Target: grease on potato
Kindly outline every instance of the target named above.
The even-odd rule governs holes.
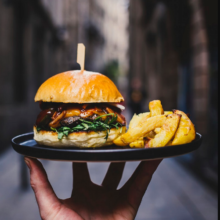
[[[156,100],[154,101],[153,101],[149,103],[149,107],[151,115],[151,117],[159,115],[163,115],[164,113],[164,111],[160,100]]]
[[[130,143],[130,147],[133,148],[144,148],[145,144],[143,137],[142,139],[140,139],[134,142]]]
[[[155,128],[162,127],[164,123],[166,120],[166,116],[164,115],[159,115],[161,116],[156,116],[148,118],[144,118],[140,121],[139,122],[136,127],[129,128],[127,132],[123,136],[122,134],[121,139],[125,144],[129,144],[139,139],[144,137],[150,132],[154,130]]]
[[[182,115],[182,117],[180,123],[180,124],[176,133],[174,139],[172,143],[172,145],[178,145],[190,143],[196,138],[196,133],[194,125],[189,118],[184,112],[177,110],[175,110],[174,113],[177,114]]]
[[[160,132],[156,135],[154,139],[150,140],[147,145],[148,148],[161,147],[163,147],[167,145],[174,136],[178,128],[180,122],[181,116],[182,115],[175,114],[171,114],[173,115],[169,115],[166,120],[162,127]]]
[[[156,133],[153,131],[152,131],[148,133],[145,137],[150,140],[155,138]]]
[[[164,115],[170,115],[174,113],[171,111],[166,111],[165,110]]]
[[[126,144],[121,140],[121,136],[120,136],[112,142],[114,143],[114,144],[121,147],[125,147],[129,145],[127,144]]]
[[[161,130],[161,128],[157,128],[153,131],[157,134],[159,134]]]
[[[129,129],[133,128],[137,126],[138,126],[138,125],[141,120],[150,118],[150,116],[151,116],[149,112],[145,113],[144,113],[137,115],[135,114],[131,120],[129,125]]]

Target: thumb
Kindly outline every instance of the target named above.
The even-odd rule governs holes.
[[[41,216],[44,219],[50,216],[52,216],[56,215],[59,211],[61,207],[61,203],[55,194],[50,183],[49,183],[47,175],[42,165],[38,160],[25,157],[24,160],[30,170],[30,183],[35,195],[39,208]]]

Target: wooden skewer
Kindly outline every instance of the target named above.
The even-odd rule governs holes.
[[[82,72],[84,71],[85,61],[85,48],[84,44],[78,44],[77,59],[77,63],[81,66],[81,70]]]

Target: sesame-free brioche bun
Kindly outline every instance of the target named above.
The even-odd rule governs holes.
[[[121,128],[123,129],[118,129],[114,128],[110,131],[107,142],[105,139],[106,135],[106,131],[96,132],[93,131],[89,132],[81,131],[83,132],[75,132],[68,135],[68,137],[65,137],[61,140],[58,139],[58,135],[56,132],[50,131],[37,131],[36,127],[34,127],[34,138],[37,143],[41,145],[43,145],[50,146],[55,148],[57,147],[61,148],[62,147],[69,148],[73,147],[84,148],[97,148],[112,145],[114,140],[126,132],[126,128],[125,126]]]
[[[50,78],[41,85],[35,97],[35,102],[41,101],[46,102],[69,103],[102,103],[106,102],[117,103],[124,101],[124,99],[113,82],[107,77],[101,74],[93,72],[83,71],[69,71],[62,73],[58,74]]]

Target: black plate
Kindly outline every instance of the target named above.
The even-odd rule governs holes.
[[[38,145],[33,138],[33,132],[21,135],[20,135],[12,139],[11,143],[15,151],[23,155],[35,158],[51,160],[62,161],[88,162],[107,162],[134,161],[153,160],[157,159],[164,158],[174,157],[186,154],[192,152],[196,150],[201,146],[202,140],[202,135],[197,133],[196,138],[192,143],[183,145],[164,147],[159,148],[141,149],[124,148],[120,148],[114,145],[109,147],[95,149],[63,148],[52,148],[44,146]]]

